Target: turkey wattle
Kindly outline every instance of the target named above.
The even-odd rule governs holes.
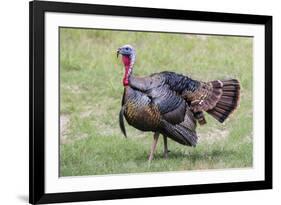
[[[124,45],[117,50],[117,56],[122,54],[122,61],[124,65],[125,71],[123,79],[124,90],[122,102],[122,107],[119,116],[119,122],[122,132],[126,137],[126,134],[123,117],[124,116],[130,125],[142,131],[150,131],[154,132],[154,139],[149,157],[149,161],[153,160],[153,156],[160,133],[164,138],[164,156],[168,157],[167,137],[181,144],[195,147],[197,143],[196,124],[197,120],[201,124],[205,124],[204,112],[208,113],[221,123],[235,110],[238,104],[240,92],[240,86],[239,81],[235,79],[225,80],[217,80],[209,82],[203,82],[194,80],[186,76],[172,72],[167,71],[156,73],[146,77],[137,77],[133,76],[133,69],[136,58],[136,51],[131,45]]]

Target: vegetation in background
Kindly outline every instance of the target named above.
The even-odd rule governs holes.
[[[60,28],[60,35],[60,132],[60,176],[98,175],[109,174],[172,171],[207,169],[217,169],[251,167],[253,159],[252,124],[252,38],[240,37],[195,35],[139,32],[113,31],[88,29]],[[207,124],[203,126],[198,125],[197,131],[199,138],[199,142],[196,148],[186,147],[168,139],[168,146],[170,151],[168,160],[163,158],[163,139],[160,139],[154,159],[151,164],[148,164],[148,156],[153,137],[151,132],[141,132],[127,125],[127,140],[123,137],[118,124],[118,114],[120,109],[123,90],[122,79],[124,69],[120,60],[116,58],[116,49],[125,44],[132,44],[137,50],[137,59],[134,71],[135,75],[145,75],[166,70],[173,71],[187,75],[197,80],[207,81],[217,79],[237,78],[241,83],[241,91],[240,106],[225,123],[221,124],[211,117],[207,116]]]

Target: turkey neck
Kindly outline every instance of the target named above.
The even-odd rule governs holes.
[[[133,62],[129,56],[124,56],[126,55],[122,56],[122,60],[124,65],[125,71],[123,78],[123,86],[126,87],[129,85],[129,79],[132,74],[133,66]]]

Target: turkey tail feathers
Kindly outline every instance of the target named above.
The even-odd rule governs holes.
[[[207,110],[208,113],[220,122],[224,122],[227,117],[236,109],[239,103],[240,93],[240,86],[239,81],[235,79],[230,79],[232,80],[220,80],[212,81],[211,83],[213,87],[213,95],[216,96],[212,98],[218,98],[217,102],[213,108],[209,110]],[[215,94],[220,93],[220,96]],[[218,90],[222,90],[220,92],[216,91]]]
[[[176,141],[181,144],[195,147],[197,143],[197,138],[198,140],[196,133],[183,126],[179,124],[175,125],[173,125],[168,122],[164,120],[161,120],[160,126],[161,128],[161,133],[166,136]]]

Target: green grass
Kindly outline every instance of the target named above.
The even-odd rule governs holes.
[[[60,172],[61,176],[101,175],[106,174],[152,172],[189,170],[200,169],[214,169],[252,167],[252,153],[253,149],[252,132],[252,38],[217,36],[207,36],[136,32],[109,31],[97,30],[60,28],[60,100],[61,127]],[[152,141],[152,132],[142,133],[126,124],[128,139],[124,138],[119,130],[118,117],[123,89],[122,83],[123,69],[120,59],[116,59],[116,49],[125,44],[131,44],[137,49],[137,60],[134,71],[135,75],[148,75],[152,73],[167,70],[185,74],[197,80],[207,81],[216,79],[235,78],[239,79],[241,83],[241,93],[240,106],[224,124],[219,123],[211,117],[207,116],[207,126],[198,126],[197,131],[199,138],[199,142],[196,148],[186,147],[168,139],[168,144],[170,152],[168,160],[163,158],[163,144],[162,139],[158,145],[154,160],[149,165],[147,159]]]

